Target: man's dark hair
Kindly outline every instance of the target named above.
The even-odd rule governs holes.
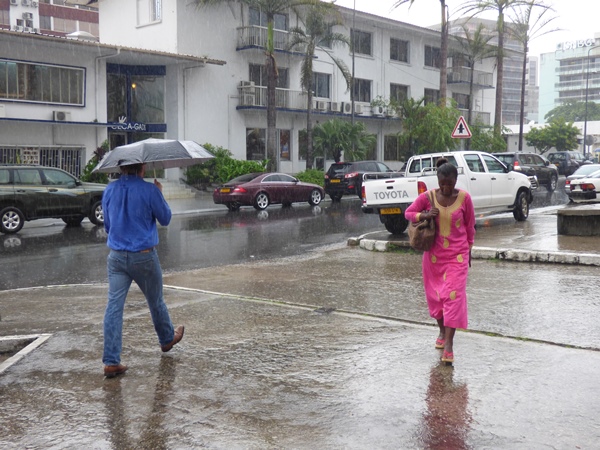
[[[141,164],[132,164],[128,165],[120,166],[120,169],[122,174],[133,175],[137,175],[142,170],[143,164],[139,163]]]
[[[447,158],[439,158],[436,162],[437,174],[446,177],[451,177],[458,178],[458,172],[456,166],[448,162]]]

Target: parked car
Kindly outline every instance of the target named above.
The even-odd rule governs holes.
[[[81,182],[77,178],[63,170],[56,168],[28,165],[0,165],[0,232],[7,234],[16,233],[21,230],[25,221],[47,218],[60,218],[68,225],[79,225],[86,216],[94,225],[103,225],[104,221],[101,200],[106,185],[102,184]]]
[[[319,204],[325,195],[322,187],[315,184],[303,182],[292,176],[282,173],[251,173],[237,177],[218,187],[213,192],[213,200],[215,204],[223,204],[231,211],[237,211],[242,206],[253,206],[258,210],[264,210],[271,204],[280,204],[288,206],[295,202],[306,202],[314,206]]]
[[[600,170],[600,164],[585,164],[580,167],[571,175],[566,178],[565,185],[565,189],[568,193],[570,190],[570,183],[574,180],[584,178],[596,171]]]
[[[560,151],[548,154],[548,158],[557,168],[560,175],[564,175],[567,177],[571,175],[582,165],[591,163],[591,161],[587,160],[582,153],[575,151]]]
[[[575,203],[596,202],[600,202],[600,170],[595,172],[594,172],[586,177],[577,179],[572,181],[569,186],[570,191],[568,195],[570,200]]]
[[[529,176],[533,175],[537,176],[538,183],[545,186],[550,193],[556,189],[558,177],[558,171],[557,167],[544,157],[535,153],[517,152],[503,152],[492,154],[506,165],[509,169],[523,173]]]
[[[376,161],[357,161],[355,162],[345,162],[333,163],[329,168],[324,177],[325,193],[334,201],[339,201],[343,195],[356,195],[361,198],[363,175],[366,173],[378,173],[393,172],[386,164]]]

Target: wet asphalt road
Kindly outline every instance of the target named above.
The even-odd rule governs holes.
[[[174,322],[187,324],[183,342],[168,354],[160,354],[142,295],[134,288],[126,305],[123,360],[132,367],[125,376],[108,381],[101,377],[102,316],[106,295],[105,284],[0,291],[0,335],[47,333],[53,334],[46,343],[0,375],[0,448],[91,448],[356,449],[440,448],[447,449],[486,448],[503,449],[596,448],[600,437],[596,391],[600,362],[600,335],[594,313],[598,308],[598,267],[475,260],[469,278],[470,332],[459,332],[455,342],[456,362],[454,369],[439,365],[439,352],[432,347],[437,332],[426,312],[420,269],[420,255],[405,252],[377,253],[339,243],[327,247],[318,246],[281,258],[251,258],[230,264],[165,275],[166,297]],[[530,245],[533,236],[552,233],[547,214],[518,225],[503,218],[481,223],[480,236],[493,241],[493,230],[500,230],[497,238]],[[599,253],[598,240],[562,240],[555,236],[540,236],[542,245],[567,248],[574,242]]]

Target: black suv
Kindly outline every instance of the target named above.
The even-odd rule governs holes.
[[[558,169],[559,174],[567,176],[567,177],[573,174],[581,165],[591,163],[590,161],[586,160],[582,153],[575,151],[559,151],[548,154],[548,158]]]
[[[542,156],[534,153],[516,152],[504,152],[492,154],[505,164],[509,169],[523,173],[528,176],[537,175],[538,183],[545,186],[550,193],[556,189],[558,177],[558,171],[555,165],[551,164],[549,160]]]
[[[16,233],[21,230],[25,221],[47,218],[60,218],[68,225],[79,225],[86,216],[94,225],[103,225],[104,221],[101,200],[106,184],[84,183],[65,171],[56,168],[27,165],[0,165],[0,232],[7,234]]]
[[[361,193],[363,177],[364,173],[393,172],[386,164],[376,161],[358,161],[356,162],[345,162],[333,163],[329,168],[325,175],[324,186],[326,194],[334,201],[338,201],[346,194],[353,194],[361,198]]]

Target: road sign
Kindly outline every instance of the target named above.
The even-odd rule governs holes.
[[[471,138],[472,136],[471,132],[463,116],[460,116],[455,127],[453,132],[451,136],[453,138],[464,139]]]

